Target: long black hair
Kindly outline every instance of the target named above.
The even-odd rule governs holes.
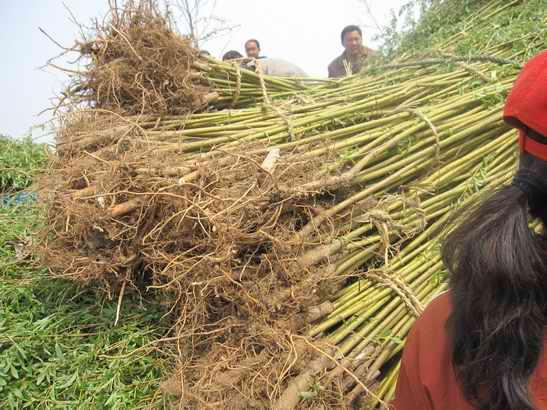
[[[529,389],[530,378],[536,367],[542,352],[546,319],[547,247],[543,236],[535,234],[529,227],[530,216],[538,218],[547,226],[547,199],[538,182],[547,186],[547,163],[529,154],[522,153],[517,178],[536,181],[524,187],[516,183],[501,188],[469,213],[463,222],[445,240],[442,251],[444,261],[451,275],[450,280],[453,310],[447,326],[452,343],[452,361],[460,385],[467,400],[479,410],[536,410]]]

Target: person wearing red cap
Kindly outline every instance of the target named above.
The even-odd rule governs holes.
[[[442,256],[450,275],[450,290],[432,301],[414,325],[406,341],[393,405],[393,410],[547,410],[547,236],[529,230],[530,217],[539,219],[547,227],[547,51],[527,62],[506,101],[504,120],[519,131],[520,165],[511,185],[502,187],[467,213],[462,223],[449,234],[443,245]]]

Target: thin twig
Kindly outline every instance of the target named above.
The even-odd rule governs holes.
[[[125,279],[122,284],[122,285],[119,296],[117,305],[115,323],[114,321],[114,326],[117,326],[118,322],[119,322],[121,307],[124,294],[127,282],[127,279]]]
[[[62,49],[66,51],[74,51],[74,48],[68,48],[63,46],[58,42],[50,35],[43,29],[40,27],[37,28],[51,41],[57,46]]]

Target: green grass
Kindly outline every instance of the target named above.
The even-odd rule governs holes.
[[[158,393],[159,380],[168,374],[168,362],[155,343],[166,331],[167,324],[160,319],[165,312],[158,304],[142,301],[135,297],[126,296],[123,300],[120,323],[114,327],[117,303],[68,281],[50,279],[45,270],[35,267],[32,262],[17,260],[15,248],[17,243],[32,236],[41,221],[38,212],[33,205],[22,205],[17,207],[0,207],[0,409],[116,409],[165,408],[164,398]],[[20,168],[21,174],[31,175],[42,162],[41,157],[17,151],[19,156],[37,160],[28,161]],[[26,144],[19,144],[18,149],[32,151],[37,147]],[[22,187],[22,180],[12,180],[17,188]]]

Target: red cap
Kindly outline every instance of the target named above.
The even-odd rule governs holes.
[[[507,99],[504,111],[504,119],[510,125],[519,129],[519,142],[521,149],[543,160],[547,161],[547,51],[541,53],[529,61],[524,67],[517,79],[510,94]],[[546,145],[528,137],[526,131],[530,128],[546,138]]]

